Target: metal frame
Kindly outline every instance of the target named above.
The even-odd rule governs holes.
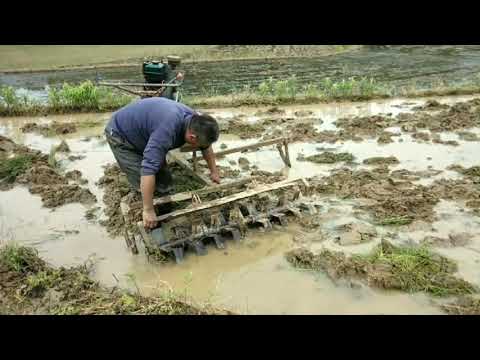
[[[171,83],[159,84],[137,83],[124,83],[102,82],[97,82],[98,85],[104,86],[108,86],[113,87],[125,92],[142,97],[156,97],[161,96],[167,87],[179,88],[182,85],[177,83],[175,84]],[[160,89],[156,91],[150,90],[132,90],[125,87],[157,87]],[[178,101],[178,93],[177,97],[176,101]]]

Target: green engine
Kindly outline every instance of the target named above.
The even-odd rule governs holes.
[[[142,67],[143,73],[146,83],[157,84],[168,81],[170,70],[168,65],[161,62],[155,61],[150,62],[144,62]]]

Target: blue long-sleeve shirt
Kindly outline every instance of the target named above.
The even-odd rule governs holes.
[[[181,147],[185,142],[185,133],[187,129],[191,118],[196,112],[183,104],[164,98],[146,98],[133,103],[126,106],[114,113],[108,125],[116,133],[135,147],[138,152],[143,155],[142,168],[142,175],[154,175],[166,164],[166,155],[170,150]]]

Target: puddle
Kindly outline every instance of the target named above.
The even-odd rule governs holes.
[[[276,256],[265,259],[253,266],[228,274],[219,287],[220,296],[228,296],[227,300],[239,313],[254,314],[294,314],[298,315],[319,314],[336,314],[340,315],[361,314],[439,314],[441,312],[431,304],[426,296],[419,295],[411,296],[399,293],[388,293],[375,291],[366,287],[354,289],[344,286],[337,286],[324,275],[308,271],[292,271],[289,264],[281,257]]]
[[[281,255],[292,246],[296,229],[291,227],[283,231],[268,233],[251,232],[244,244],[239,245],[229,242],[226,252],[212,247],[205,257],[188,256],[184,265],[154,265],[147,263],[142,255],[132,256],[127,249],[123,237],[111,238],[103,227],[84,218],[85,212],[88,208],[79,204],[65,205],[53,211],[43,208],[39,197],[31,195],[26,188],[18,187],[0,194],[0,233],[6,238],[37,247],[43,257],[54,265],[77,265],[93,256],[98,260],[95,277],[107,285],[132,286],[131,277],[142,293],[150,294],[169,287],[199,299],[209,300],[244,313],[269,314],[434,314],[439,312],[425,296],[378,292],[365,287],[358,289],[335,285],[323,275],[293,270]],[[459,174],[445,169],[454,163],[467,167],[478,165],[478,143],[459,140],[456,134],[442,134],[442,139],[459,141],[456,147],[413,141],[410,135],[395,136],[392,144],[378,145],[375,139],[358,142],[347,141],[334,144],[314,143],[294,143],[289,146],[292,168],[288,170],[288,178],[324,175],[345,164],[318,164],[297,160],[298,153],[308,156],[321,152],[318,148],[326,147],[329,151],[353,153],[356,158],[354,162],[361,164],[364,159],[376,156],[396,156],[401,162],[390,169],[426,170],[430,167],[445,171],[435,177],[418,181],[425,184],[438,178],[458,178]],[[35,118],[21,117],[0,119],[0,134],[45,153],[65,139],[72,152],[67,155],[82,155],[86,158],[71,162],[59,157],[60,163],[66,170],[80,170],[88,183],[89,188],[99,201],[95,206],[105,207],[102,201],[103,191],[95,184],[103,174],[103,166],[114,161],[113,156],[102,138],[103,126],[81,129],[77,133],[49,138],[33,133],[22,133],[19,128],[29,122],[108,120],[110,114],[80,114]],[[333,122],[342,117],[408,112],[412,107],[423,104],[426,99],[397,99],[366,103],[341,103],[284,107],[287,116],[295,111],[308,110],[313,111],[313,117],[323,121],[317,125],[320,130],[334,129]],[[462,204],[442,201],[435,209],[441,220],[432,224],[436,230],[435,237],[460,229],[469,229],[480,235],[480,220],[462,212]],[[480,238],[476,234],[468,248],[440,249],[441,253],[459,262],[459,272],[467,280],[480,285]],[[286,170],[274,145],[253,153],[233,154],[219,160],[219,164],[239,169],[238,165],[230,166],[229,161],[244,157],[260,169],[272,172]],[[352,204],[344,200],[332,199],[323,207],[325,229],[355,221]],[[254,121],[258,108],[213,109],[208,112],[226,119],[245,114],[247,119]],[[348,252],[367,252],[379,242],[350,246],[341,246],[330,240],[312,247],[318,249],[325,247]],[[244,140],[230,134],[222,134],[214,149],[219,151],[222,143],[229,148],[255,143],[256,139]],[[399,238],[419,240],[429,232],[412,230]],[[471,99],[472,97],[440,98],[441,103],[452,103]],[[379,234],[387,233],[390,229],[378,228]],[[372,169],[368,166],[357,165],[357,168]],[[480,128],[471,131],[480,134]]]

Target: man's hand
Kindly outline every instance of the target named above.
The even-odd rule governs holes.
[[[157,226],[156,215],[154,209],[149,209],[145,210],[144,208],[143,213],[143,223],[144,227],[148,229],[152,229],[156,227]]]
[[[178,81],[182,81],[184,78],[184,74],[182,72],[178,72],[176,76],[176,80]]]
[[[211,180],[216,183],[219,184],[220,184],[221,181],[218,172],[212,172],[210,175]]]

